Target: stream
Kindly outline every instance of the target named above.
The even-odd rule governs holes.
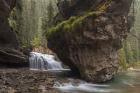
[[[96,84],[88,83],[84,81],[80,81],[80,82],[75,84],[74,81],[74,79],[70,80],[70,82],[68,83],[62,83],[56,82],[55,86],[54,84],[54,88],[55,88],[63,93],[140,93],[140,72],[138,71],[132,70],[134,71],[130,70],[132,71],[122,72],[117,74],[114,79],[108,82],[101,84]]]
[[[68,82],[65,83],[55,82],[54,86],[52,88],[56,89],[57,90],[61,93],[140,93],[140,70],[138,69],[134,69],[132,68],[127,71],[118,73],[111,81],[105,83],[99,84],[94,84],[80,80],[79,79],[77,83],[77,80],[72,78],[67,77],[68,81]],[[56,58],[52,55],[38,53],[34,52],[31,52],[30,61],[30,70],[37,70],[46,71],[50,71],[57,72],[55,71],[61,72],[68,71],[71,70],[63,67],[61,62],[55,59]],[[63,78],[64,77],[60,78],[63,79]]]

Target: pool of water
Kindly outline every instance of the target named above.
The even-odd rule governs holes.
[[[76,84],[74,79],[69,80],[71,81],[66,83],[62,83],[56,82],[56,83],[53,88],[54,88],[61,92],[62,93],[140,93],[140,71],[138,70],[130,70],[130,71],[118,73],[113,80],[110,81],[102,84],[95,84],[89,83],[82,81],[81,81],[77,83]]]

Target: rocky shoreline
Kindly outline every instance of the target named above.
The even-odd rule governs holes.
[[[52,73],[37,71],[31,71],[27,68],[17,68],[19,69],[11,68],[1,68],[0,71],[0,93],[59,93],[59,92],[52,88],[54,84],[54,83],[56,80],[56,76],[51,74]]]

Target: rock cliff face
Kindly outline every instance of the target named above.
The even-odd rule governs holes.
[[[128,27],[127,17],[132,1],[133,0],[60,0],[58,3],[59,12],[57,20],[54,21],[58,23],[58,24],[47,32],[48,46],[51,49],[55,52],[62,61],[62,62],[70,67],[73,71],[78,72],[79,72],[82,78],[88,81],[95,82],[104,82],[113,78],[117,71],[119,66],[118,61],[118,51],[122,46],[122,42],[124,38],[126,38],[128,31]]]
[[[15,32],[11,30],[10,25],[9,27],[8,19],[10,12],[13,8],[16,2],[16,0],[0,0],[0,63],[21,63],[23,62],[24,64],[25,60],[26,60],[24,55],[19,51],[19,47],[18,40],[17,40]]]

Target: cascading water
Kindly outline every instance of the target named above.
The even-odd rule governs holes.
[[[55,60],[55,56],[53,55],[43,54],[35,52],[32,52],[31,51],[29,60],[30,64],[30,70],[40,70],[45,71],[52,70],[57,71],[68,70],[70,69],[64,69],[61,62]]]
[[[73,79],[67,79],[69,80],[65,83],[63,83],[59,82],[59,81],[54,84],[53,88],[59,91],[61,92],[59,93],[140,93],[140,87],[139,89],[140,83],[140,69],[138,69],[130,68],[129,71],[123,72],[118,73],[115,77],[116,78],[112,80],[105,83],[98,84],[94,84],[87,82],[79,80]]]
[[[64,83],[62,84],[58,82],[55,83],[53,87],[54,88],[62,92],[67,93],[114,93],[119,92],[117,90],[113,89],[110,88],[110,85],[97,84],[93,84],[82,81],[81,81],[78,83],[77,84],[73,83],[73,79],[72,81],[69,82],[71,83]]]

